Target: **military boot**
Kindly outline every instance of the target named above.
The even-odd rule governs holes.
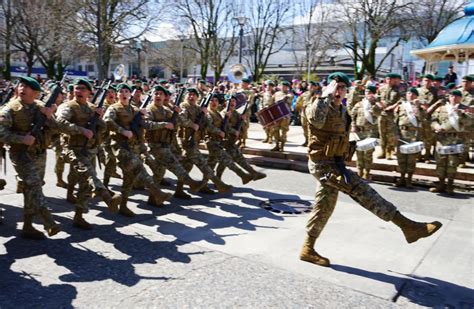
[[[379,159],[384,159],[386,156],[386,150],[387,149],[383,148],[382,147],[381,152],[377,157]]]
[[[370,174],[370,169],[365,169],[363,172],[362,178],[366,180],[370,180],[371,179]]]
[[[44,234],[33,227],[33,215],[24,215],[24,222],[21,234],[22,239],[23,238],[37,240],[42,240],[47,238]]]
[[[186,176],[184,179],[184,183],[188,185],[190,189],[191,192],[196,193],[207,184],[208,180],[206,179],[201,180],[203,181],[197,181],[193,179],[189,176]]]
[[[111,176],[107,174],[104,173],[104,176],[103,183],[105,187],[108,187],[110,180]]]
[[[445,192],[446,188],[445,181],[444,179],[440,179],[436,187],[432,188],[429,189],[430,192],[438,193]]]
[[[413,221],[405,217],[399,212],[397,211],[392,221],[396,225],[401,229],[408,243],[412,243],[416,241],[421,238],[427,237],[433,234],[443,226],[440,222],[436,221],[429,223],[422,223]]]
[[[263,141],[262,139],[262,143],[268,143],[269,141],[268,135]]]
[[[61,231],[61,227],[55,222],[49,210],[50,209],[44,208],[46,207],[42,207],[39,209],[39,213],[42,218],[44,227],[49,236],[51,236],[55,235]]]
[[[271,149],[271,151],[280,151],[279,142],[276,142],[276,146],[275,144],[274,148]]]
[[[66,200],[70,203],[75,204],[76,202],[76,197],[74,195],[74,185],[73,185],[70,183],[68,183],[67,190],[67,196]]]
[[[62,173],[56,173],[57,177],[57,181],[56,186],[59,187],[63,188],[67,188],[67,184],[62,178]]]
[[[199,193],[203,194],[210,195],[216,194],[217,193],[213,190],[206,184],[206,185],[199,190]]]
[[[110,175],[110,177],[120,179],[122,179],[122,176],[121,175],[117,173],[118,172],[114,170]]]
[[[159,207],[161,207],[165,201],[169,200],[172,196],[172,194],[163,192],[159,187],[154,184],[153,184],[149,186],[148,190],[150,195],[149,196],[148,204]]]
[[[222,176],[224,172],[226,167],[224,165],[220,164],[217,167],[216,172],[216,176],[220,179],[222,179]]]
[[[414,173],[408,173],[406,181],[406,188],[413,189],[414,187],[412,182],[413,174]]]
[[[454,179],[448,178],[447,186],[446,189],[446,193],[449,195],[453,196],[455,194],[454,191]]]
[[[316,239],[315,237],[307,236],[306,236],[302,249],[300,253],[300,260],[309,262],[320,266],[329,267],[330,263],[329,259],[326,258],[321,256],[314,250],[314,246]]]
[[[23,181],[17,181],[16,193],[20,194],[23,193],[24,185],[23,186]]]
[[[211,180],[215,185],[219,192],[220,193],[225,193],[231,191],[233,187],[230,185],[225,184],[221,179],[216,176],[215,176],[211,178]]]
[[[253,170],[252,172],[253,178],[254,181],[262,179],[267,177],[268,176],[264,173],[257,171]]]
[[[106,204],[107,205],[110,212],[114,213],[118,212],[118,207],[121,202],[122,199],[120,194],[114,194],[110,191],[106,189],[103,189],[99,191],[97,195],[101,197],[102,199]]]
[[[281,142],[279,148],[278,152],[279,151],[280,152],[284,152],[284,148],[285,142]]]
[[[363,170],[364,172],[363,168],[358,168],[357,176],[358,175],[360,177],[364,176],[363,175]]]
[[[181,199],[191,199],[191,196],[188,194],[184,192],[184,182],[179,180],[178,181],[176,187],[175,192],[173,196],[176,198]]]
[[[401,176],[395,184],[395,187],[402,187],[406,186],[405,174],[401,174]]]
[[[92,225],[86,221],[83,217],[84,210],[76,206],[75,213],[73,220],[73,226],[84,230],[90,230],[92,229]]]
[[[133,211],[128,208],[127,203],[127,198],[123,198],[120,204],[119,210],[119,214],[120,214],[126,217],[133,217],[137,215],[133,212]]]
[[[159,184],[161,185],[159,186],[164,186],[169,187],[173,184],[172,183],[164,178],[162,178]]]
[[[254,178],[255,177],[251,174],[246,173],[242,170],[238,168],[235,171],[237,175],[241,178],[242,182],[242,184],[246,184],[253,180]]]
[[[4,179],[0,179],[0,190],[3,190],[7,183],[6,182]]]

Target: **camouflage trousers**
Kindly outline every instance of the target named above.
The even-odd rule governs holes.
[[[57,175],[62,175],[64,171],[65,167],[65,162],[63,154],[63,146],[59,140],[58,140],[54,142],[55,155],[56,161],[54,170]]]
[[[357,168],[359,169],[363,169],[370,170],[373,162],[373,157],[374,149],[369,149],[371,150],[363,151],[356,151],[357,157]]]
[[[339,191],[347,194],[360,205],[368,210],[380,218],[386,221],[392,220],[397,210],[395,206],[382,197],[372,188],[356,174],[349,170],[347,170],[350,179],[348,184],[345,183],[340,170],[336,165],[334,161],[321,161],[315,162],[309,159],[308,166],[310,172],[321,184],[316,193],[315,200],[306,228],[308,235],[317,238],[321,233],[333,212],[336,204]],[[322,180],[324,176],[327,180]]]
[[[238,146],[234,142],[229,140],[224,143],[224,146],[227,152],[235,163],[236,163],[240,166],[245,170],[249,172],[255,172],[255,171],[251,165],[246,160]]]
[[[186,171],[190,171],[195,164],[202,173],[204,178],[209,179],[213,178],[215,175],[214,171],[212,170],[203,154],[201,154],[196,146],[183,146],[184,153],[183,165]]]
[[[154,178],[156,182],[160,183],[167,169],[173,173],[180,181],[184,180],[184,179],[188,174],[182,165],[179,160],[171,150],[170,145],[160,144],[150,144],[150,153],[154,158],[158,166],[159,171],[154,171]]]
[[[115,173],[117,168],[117,160],[110,145],[105,144],[103,147],[104,152],[105,156],[105,160],[104,177],[105,175],[109,176]]]
[[[248,137],[249,124],[248,120],[244,120],[242,125],[239,139],[241,144],[245,145],[246,141],[246,140]]]
[[[121,192],[123,199],[126,199],[130,194],[133,188],[135,182],[144,184],[147,189],[154,184],[153,178],[146,170],[140,156],[143,151],[143,144],[136,144],[134,145],[129,145],[125,146],[121,145],[112,145],[113,152],[118,161],[118,166],[121,168],[123,176],[123,180]]]
[[[213,170],[218,162],[222,167],[220,168],[228,168],[236,173],[240,173],[241,169],[235,164],[231,156],[222,145],[222,141],[214,140],[209,140],[207,143],[207,148],[209,152],[208,164]]]
[[[305,143],[307,143],[309,138],[308,120],[307,119],[303,112],[301,115],[300,113],[300,120],[302,128],[304,133]]]
[[[278,121],[273,125],[271,129],[273,137],[275,138],[276,142],[282,143],[286,143],[287,139],[287,132],[289,131],[289,127],[291,119],[289,118],[285,118]]]
[[[454,179],[457,169],[458,164],[459,166],[459,162],[461,154],[442,155],[437,153],[436,154],[436,171],[437,175],[440,179],[444,179],[446,178],[450,179]]]
[[[396,131],[397,130],[396,125],[394,121],[394,116],[391,114],[387,115],[381,115],[378,120],[378,123],[380,142],[382,150],[395,150],[397,144]]]
[[[426,155],[430,155],[433,153],[432,150],[436,145],[436,135],[432,130],[430,124],[431,122],[428,120],[424,120],[423,122],[422,120],[421,131],[421,137],[424,144],[425,152]]]
[[[397,149],[397,164],[398,162],[397,170],[402,174],[412,174],[415,172],[416,164],[417,159],[419,155],[419,153],[409,154],[404,154],[400,153],[399,149]]]
[[[94,161],[98,151],[94,148],[90,149],[85,149],[82,147],[65,147],[64,150],[66,162],[70,164],[71,168],[71,172],[68,176],[68,182],[73,183],[78,183],[79,185],[76,201],[76,206],[86,211],[88,210],[88,201],[91,197],[93,192],[97,194],[102,190],[106,190],[106,189],[102,182],[98,177],[96,171]]]
[[[46,152],[41,153],[39,154],[27,151],[10,151],[10,158],[13,166],[17,174],[17,179],[23,183],[24,209],[24,215],[31,215],[38,214],[42,208],[47,208],[47,202],[42,190],[44,176],[46,163]]]

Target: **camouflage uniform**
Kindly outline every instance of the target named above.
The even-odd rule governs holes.
[[[347,99],[347,110],[352,118],[352,113],[353,109],[356,104],[364,99],[365,95],[365,87],[361,86],[355,86],[349,93]]]
[[[458,118],[457,122],[458,128],[455,128],[448,117],[449,111],[450,103],[447,103],[439,108],[432,114],[432,125],[433,130],[438,131],[436,135],[437,137],[437,147],[460,144],[464,144],[463,134],[463,130],[470,120],[466,114],[459,110],[456,113]],[[448,193],[453,194],[453,184],[459,160],[462,154],[439,154],[437,151],[436,156],[436,171],[440,181],[437,187],[431,192],[442,192],[446,189]],[[446,177],[448,181],[446,188],[445,181]]]
[[[107,187],[112,176],[117,176],[117,160],[113,152],[111,145],[110,133],[109,130],[106,130],[103,138],[103,142],[101,146],[104,152],[105,157],[104,179],[104,183]],[[104,103],[104,109],[105,111],[112,105],[116,102],[110,102],[106,99]]]
[[[255,100],[255,95],[253,91],[251,90],[244,90],[243,92],[246,96],[247,98],[248,106],[245,114],[246,118],[243,122],[242,129],[242,133],[240,137],[239,135],[240,144],[241,148],[246,146],[246,139],[248,138],[248,134],[249,124],[252,108],[254,104]]]
[[[391,221],[397,210],[395,206],[383,198],[364,181],[359,178],[356,174],[342,167],[342,157],[348,153],[350,118],[345,107],[332,105],[331,97],[320,99],[305,110],[310,125],[309,158],[308,165],[310,173],[322,184],[317,190],[315,203],[306,227],[309,236],[318,238],[334,209],[337,201],[338,192],[341,191],[349,195],[362,206],[380,218],[386,221]],[[346,184],[344,180],[344,173],[349,177]]]
[[[308,140],[308,122],[305,113],[305,109],[312,101],[312,92],[310,91],[305,91],[298,99],[299,102],[296,103],[297,107],[301,105],[300,116],[300,122],[304,133],[305,141],[302,146],[307,146]]]
[[[289,126],[291,121],[291,117],[286,117],[280,120],[279,120],[272,125],[272,134],[276,142],[276,146],[271,150],[284,151],[284,146],[287,140],[287,133],[289,130]],[[287,104],[288,110],[291,110],[291,104],[293,99],[293,95],[291,92],[285,93],[283,91],[279,91],[274,94],[274,102],[276,103],[284,99],[286,104]]]
[[[262,95],[261,104],[260,109],[262,109],[272,105],[275,102],[274,99],[273,93],[267,90]],[[273,136],[271,127],[267,127],[265,128],[264,128],[266,135],[266,139],[262,142],[266,143],[270,143],[270,145],[273,141]]]
[[[372,138],[377,136],[377,124],[376,120],[381,111],[379,106],[375,104],[375,98],[372,103],[368,98],[355,103],[351,112],[354,130],[360,140],[372,137]],[[358,175],[365,179],[369,179],[370,171],[373,160],[373,156],[374,148],[366,151],[357,151],[357,161]],[[367,111],[364,109],[365,105],[363,104],[368,104],[368,108]]]
[[[378,122],[380,143],[381,143],[382,153],[378,158],[391,158],[392,153],[395,149],[397,143],[396,136],[396,126],[395,126],[393,110],[387,110],[383,109],[379,118]],[[385,108],[389,107],[397,103],[401,99],[400,93],[398,87],[390,87],[389,85],[385,85],[379,89],[379,97],[382,102],[385,106]]]
[[[400,136],[400,140],[409,143],[415,142],[420,140],[420,133],[421,121],[425,112],[420,109],[419,105],[413,102],[402,101],[395,111],[395,120],[399,129]],[[397,186],[403,186],[412,187],[412,176],[415,171],[417,156],[418,158],[419,153],[409,154],[402,154],[398,148],[397,152],[398,170],[401,174],[401,179],[397,182]],[[405,104],[411,105],[411,111],[409,111],[409,107]],[[405,181],[405,173],[409,177]],[[399,142],[399,147],[405,143]],[[409,115],[413,112],[413,118]]]
[[[426,113],[421,114],[423,117],[419,120],[421,120],[421,138],[424,143],[425,153],[424,157],[425,161],[429,162],[429,157],[430,159],[432,153],[431,149],[435,146],[436,142],[436,136],[431,128],[431,124],[430,115]],[[418,88],[419,95],[418,99],[424,104],[431,106],[438,100],[437,92],[434,87],[426,88],[427,87]]]
[[[23,183],[24,209],[25,223],[32,220],[34,215],[41,215],[45,229],[51,234],[51,229],[57,228],[51,216],[48,208],[48,204],[42,190],[44,176],[46,163],[46,150],[49,144],[50,132],[47,128],[56,128],[57,125],[53,118],[46,120],[46,125],[43,131],[32,146],[27,146],[22,142],[25,135],[29,134],[37,116],[40,112],[40,108],[44,106],[44,103],[38,100],[31,104],[25,104],[20,98],[16,98],[9,101],[0,111],[0,140],[10,146],[10,158],[13,166],[17,174],[17,178]]]
[[[469,120],[471,121],[467,121],[465,128],[465,134],[462,135],[465,147],[462,155],[459,162],[459,167],[465,167],[465,163],[469,158],[469,153],[474,144],[474,119]],[[462,93],[463,97],[461,103],[462,104],[474,110],[474,89],[469,91],[463,90]]]

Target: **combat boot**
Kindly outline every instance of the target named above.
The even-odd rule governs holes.
[[[44,227],[49,236],[53,236],[60,232],[61,231],[61,227],[55,222],[49,210],[50,209],[44,208],[46,207],[42,207],[39,209],[39,213],[42,218]]]
[[[445,192],[446,188],[445,181],[444,179],[440,179],[440,180],[436,186],[437,187],[431,188],[428,190],[431,192],[438,193]]]
[[[279,151],[280,152],[284,152],[284,148],[285,142],[281,142],[279,148],[278,152]]]
[[[0,179],[0,190],[3,190],[7,183],[6,182],[4,179]]]
[[[17,181],[16,193],[20,194],[23,193],[24,185],[23,187],[23,182],[21,181]]]
[[[184,179],[184,183],[188,185],[190,189],[191,192],[196,193],[208,183],[207,179],[203,179],[202,181],[197,181],[193,179],[189,176],[186,176]]]
[[[148,187],[149,195],[150,193],[149,197],[148,204],[159,207],[161,207],[165,201],[169,200],[172,196],[172,194],[163,192],[159,187],[154,184],[153,184]]]
[[[117,173],[118,172],[114,170],[110,175],[110,177],[120,179],[122,179],[121,175]]]
[[[119,210],[119,214],[120,214],[126,217],[133,217],[137,215],[131,210],[127,207],[127,199],[123,198],[120,204]]]
[[[67,196],[66,200],[70,203],[75,204],[76,202],[76,197],[74,195],[74,185],[73,185],[70,183],[68,183],[67,190]]]
[[[215,185],[219,192],[220,193],[225,193],[231,191],[233,187],[230,185],[228,185],[221,181],[221,179],[216,176],[213,176],[211,179],[211,180]]]
[[[224,172],[226,167],[224,165],[220,164],[219,164],[216,169],[216,176],[220,179],[222,179],[222,176]]]
[[[271,149],[271,151],[280,151],[279,143],[277,141],[276,144],[274,147],[274,148]]]
[[[382,148],[381,151],[381,153],[376,157],[379,159],[384,159],[386,156],[386,149]]]
[[[242,182],[242,184],[246,184],[253,180],[254,178],[255,177],[251,174],[248,174],[243,171],[244,170],[238,169],[235,171],[237,175],[241,178]]]
[[[76,206],[75,213],[73,220],[73,226],[84,230],[90,230],[92,229],[92,225],[86,221],[83,217],[84,210]]]
[[[405,174],[402,174],[401,176],[395,184],[395,187],[402,187],[406,186]]]
[[[253,170],[252,172],[253,178],[254,181],[262,179],[267,177],[268,176],[264,173],[257,171]]]
[[[449,195],[453,196],[455,194],[454,191],[454,179],[450,179],[448,178],[447,186],[446,189],[446,193]]]
[[[162,178],[160,182],[160,186],[164,186],[169,187],[173,184],[172,183],[164,178]]]
[[[314,246],[316,239],[315,237],[310,236],[306,236],[302,249],[300,253],[300,260],[312,263],[320,266],[329,267],[330,265],[330,261],[326,258],[321,256],[314,250]]]
[[[173,196],[176,198],[181,199],[191,199],[191,197],[189,194],[185,193],[183,189],[184,187],[184,182],[179,180],[178,181],[176,187],[176,188],[175,192]]]
[[[41,240],[46,239],[46,237],[44,234],[33,227],[33,215],[24,215],[24,222],[21,234],[21,237],[26,239]]]
[[[263,141],[262,139],[262,143],[268,143],[269,141],[268,135]]]
[[[104,176],[103,183],[105,187],[108,187],[110,180],[111,176],[109,175],[104,174]]]
[[[56,186],[59,187],[63,188],[67,188],[67,184],[62,178],[62,173],[56,173],[57,177],[57,181]]]
[[[103,189],[99,191],[97,195],[101,197],[102,199],[106,204],[107,205],[110,212],[114,213],[118,212],[118,207],[121,202],[122,199],[120,194],[114,194],[110,191],[106,189]]]
[[[216,192],[210,188],[209,187],[207,184],[199,190],[199,193],[203,194],[210,195],[216,194]]]
[[[413,174],[412,173],[408,173],[406,181],[406,188],[413,189],[414,187],[412,181]]]
[[[436,221],[429,223],[422,223],[413,221],[405,217],[399,212],[397,211],[395,215],[391,221],[401,229],[408,243],[412,243],[418,240],[418,239],[427,237],[433,234],[442,227],[442,223]]]
[[[363,172],[362,178],[366,180],[370,180],[371,176],[370,178],[370,169],[365,169]]]

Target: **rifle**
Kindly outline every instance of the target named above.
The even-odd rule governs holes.
[[[146,98],[142,103],[137,114],[135,114],[130,125],[130,129],[137,138],[138,139],[140,139],[140,130],[143,117],[141,110],[147,107],[147,106],[150,102],[154,93],[154,91],[150,91]]]
[[[241,129],[243,124],[243,120],[240,116],[239,118],[236,125],[235,129],[238,131],[236,132],[240,132]],[[249,102],[247,101],[244,108],[243,113],[242,111],[241,116],[245,114],[248,108],[249,104]]]
[[[201,123],[204,117],[204,113],[201,109],[203,108],[207,108],[213,95],[214,95],[214,91],[218,88],[214,87],[212,91],[206,95],[206,96],[201,102],[199,106],[200,108],[200,111],[196,118],[195,124],[199,126],[198,130],[200,129],[201,125]],[[189,145],[192,147],[195,145],[195,133],[198,131],[196,130],[190,137],[188,140]]]
[[[226,134],[226,128],[229,120],[228,113],[230,111],[231,99],[230,97],[227,101],[226,109],[224,118],[220,129]]]
[[[174,105],[175,107],[179,105],[183,97],[185,92],[185,88],[183,87],[181,88],[180,88],[175,100]],[[177,111],[173,110],[173,111],[172,117],[170,121],[175,127],[177,122],[178,113]]]
[[[96,136],[97,132],[97,127],[99,119],[99,113],[95,113],[89,121],[86,128],[92,131],[93,132],[93,136]],[[105,88],[100,87],[100,90],[102,90],[100,97],[99,102],[96,108],[98,109],[103,107],[104,102],[107,95],[108,89],[109,89],[112,82],[113,81],[109,81],[106,86]],[[99,90],[98,89],[92,100],[94,101],[91,103],[95,103],[96,100],[98,95]],[[86,148],[88,143],[88,140],[86,139],[83,146],[83,151],[86,152]],[[99,169],[102,169],[99,157],[99,154],[97,154],[98,159],[98,163]]]

